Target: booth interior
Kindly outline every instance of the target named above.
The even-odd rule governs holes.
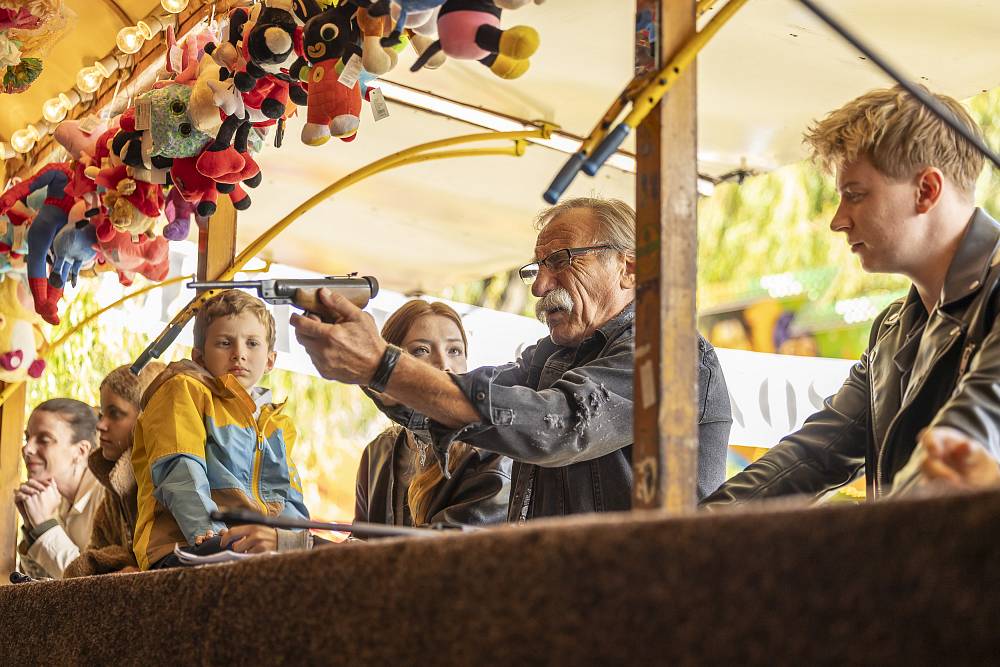
[[[0,122],[0,182],[7,193],[59,164],[99,173],[98,184],[141,213],[111,223],[113,201],[94,224],[69,211],[41,251],[0,194],[0,562],[14,571],[22,519],[9,498],[27,476],[21,454],[26,419],[36,404],[62,395],[99,405],[102,376],[150,352],[166,363],[192,356],[191,315],[211,293],[185,287],[192,280],[261,280],[375,276],[379,292],[365,306],[378,326],[412,297],[448,304],[461,316],[468,335],[468,368],[504,365],[549,333],[517,268],[535,260],[536,219],[553,178],[593,135],[592,129],[652,51],[660,66],[685,43],[657,23],[683,5],[703,32],[722,12],[733,11],[673,86],[691,83],[695,154],[663,160],[691,175],[688,240],[695,240],[691,346],[699,333],[716,348],[732,410],[726,477],[737,473],[798,427],[838,389],[866,348],[873,319],[910,288],[902,277],[864,273],[850,247],[828,230],[840,196],[833,178],[808,161],[802,132],[825,113],[892,80],[796,0],[639,0],[635,2],[488,0],[502,27],[529,26],[538,46],[512,74],[505,54],[487,64],[449,53],[443,64],[411,71],[427,39],[412,31],[392,46],[386,32],[359,40],[354,59],[308,62],[309,102],[297,104],[286,79],[280,116],[247,121],[224,151],[188,150],[192,115],[176,126],[157,126],[171,107],[148,99],[168,79],[184,81],[183,113],[192,114],[198,92],[244,104],[233,77],[223,92],[205,85],[209,41],[224,53],[234,11],[278,11],[280,0],[41,0],[0,2],[0,64],[5,66]],[[820,500],[782,499],[719,513],[697,510],[693,478],[680,506],[588,515],[363,542],[329,530],[314,534],[340,544],[213,565],[0,586],[0,654],[27,664],[147,663],[164,657],[198,663],[604,663],[863,664],[991,661],[999,647],[990,621],[1000,616],[1000,580],[988,567],[999,555],[1000,490],[868,503],[862,476]],[[842,0],[829,8],[921,85],[963,101],[993,147],[1000,144],[1000,52],[995,46],[1000,7],[981,0]],[[358,463],[367,444],[391,423],[359,388],[323,379],[289,324],[297,306],[272,302],[278,361],[262,383],[287,405],[297,429],[298,485],[314,519],[348,523],[354,513]],[[660,182],[633,130],[592,176],[579,173],[560,196],[618,198],[638,211],[640,221],[665,217],[684,188],[665,178],[657,206],[638,193],[644,180]],[[1000,176],[989,166],[977,180],[977,206],[1000,213]],[[249,130],[239,167],[206,178],[208,155],[239,153],[240,132]],[[93,156],[110,122],[133,143]],[[312,134],[345,110],[352,128],[321,142]],[[352,94],[350,101],[316,100],[324,75]],[[637,314],[635,328],[674,336],[667,307],[654,323]],[[150,157],[150,140],[169,135],[171,167]],[[110,168],[109,151],[138,153],[139,167]],[[656,383],[654,409],[675,390],[666,372]],[[179,194],[188,175],[208,182],[191,200]],[[680,273],[666,266],[656,280],[665,294]],[[211,110],[210,127],[245,112]],[[169,188],[135,176],[170,173]],[[372,73],[373,52],[395,66]],[[676,434],[658,432],[655,453]],[[666,128],[658,151],[671,152]]]

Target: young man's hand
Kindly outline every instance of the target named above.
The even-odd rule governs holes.
[[[920,436],[919,443],[926,451],[927,456],[922,466],[922,474],[936,485],[957,489],[973,489],[1000,486],[1000,463],[989,454],[983,445],[957,430],[945,427],[926,429]]]
[[[230,547],[233,551],[243,553],[261,553],[277,550],[277,532],[274,528],[258,525],[240,525],[229,529],[221,541],[221,547],[226,548]]]
[[[195,547],[200,545],[207,540],[211,539],[217,535],[214,530],[208,530],[206,533],[196,536],[195,541]],[[218,535],[225,535],[227,532],[226,528],[219,531]]]

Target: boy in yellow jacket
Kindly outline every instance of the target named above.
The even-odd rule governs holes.
[[[272,405],[270,391],[256,386],[261,377],[274,366],[275,321],[259,299],[238,290],[227,290],[208,301],[195,318],[193,359],[171,364],[146,390],[134,434],[133,463],[138,484],[138,517],[134,542],[135,555],[142,570],[177,566],[174,546],[228,548],[238,552],[282,551],[312,546],[308,531],[287,531],[259,526],[229,527],[210,518],[211,510],[245,508],[275,516],[307,518],[299,476],[290,456],[297,436],[291,420],[281,412],[284,405]]]

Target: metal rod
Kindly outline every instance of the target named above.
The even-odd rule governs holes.
[[[224,512],[212,511],[211,519],[228,523],[256,524],[285,529],[311,529],[350,533],[356,536],[367,537],[435,537],[450,532],[438,529],[397,526],[359,522],[325,522],[285,517],[272,517],[259,514],[246,510]]]
[[[1000,168],[1000,159],[985,142],[971,132],[955,118],[953,114],[936,99],[920,89],[920,87],[908,80],[886,61],[835,19],[811,0],[797,0],[806,7],[882,70],[963,138],[973,146],[997,168]]]

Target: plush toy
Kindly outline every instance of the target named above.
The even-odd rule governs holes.
[[[57,232],[66,224],[75,199],[65,193],[74,173],[68,163],[50,163],[30,178],[8,189],[0,198],[0,213],[8,213],[18,200],[24,201],[31,193],[44,189],[47,197],[31,223],[27,233],[28,253],[28,284],[33,297],[35,310],[48,322],[58,325],[57,303],[62,294],[62,290],[50,290],[47,278],[47,255]]]
[[[185,240],[189,234],[192,218],[202,228],[208,220],[198,215],[195,204],[188,201],[183,197],[180,190],[176,187],[171,187],[165,198],[164,215],[168,224],[162,229],[162,234],[166,239],[176,241]]]
[[[38,210],[43,206],[46,194],[44,190],[37,190],[28,196],[26,202],[16,201],[6,214],[0,216],[0,276],[13,271],[21,272],[25,267],[25,257],[28,251],[27,236],[27,231]]]
[[[0,381],[7,383],[23,381],[29,377],[36,378],[40,377],[45,367],[45,362],[40,358],[38,353],[44,341],[43,337],[38,327],[39,317],[31,310],[31,297],[23,282],[13,275],[6,275],[0,282]]]
[[[503,31],[500,27],[501,8],[491,0],[446,0],[440,10],[437,22],[438,42],[426,50],[411,67],[411,71],[418,71],[434,55],[440,50],[452,58],[480,61],[501,78],[510,79],[519,77],[526,72],[530,64],[528,59],[539,47],[539,38],[536,30],[527,26],[516,26]],[[523,2],[507,2],[511,6],[520,6]]]
[[[330,8],[306,22],[303,33],[303,50],[311,66],[308,71],[308,97],[307,120],[301,134],[302,141],[308,145],[319,145],[325,143],[332,135],[346,141],[354,140],[360,123],[361,99],[360,85],[356,80],[350,88],[340,83],[336,67],[341,61],[348,62],[352,56],[362,57],[361,52],[357,44],[360,35],[353,22],[354,8],[345,4]]]
[[[118,273],[119,281],[126,286],[131,285],[137,273],[150,280],[159,282],[165,279],[169,270],[169,256],[168,241],[161,236],[153,238],[141,237],[135,242],[127,233],[117,232],[108,239],[96,242],[94,248],[98,253],[98,261],[113,266]]]
[[[376,17],[392,14],[395,24],[389,35],[383,38],[381,42],[383,46],[393,46],[399,43],[404,29],[409,29],[419,34],[429,37],[436,37],[436,13],[445,0],[393,0],[390,4],[390,0],[353,0],[354,4],[363,9],[367,10],[371,16]]]
[[[94,247],[97,242],[97,236],[95,227],[85,220],[72,225],[66,225],[57,234],[52,245],[53,258],[52,267],[49,279],[50,289],[62,289],[68,279],[75,287],[80,270],[94,263],[97,254]]]
[[[103,239],[110,235],[112,229],[127,232],[135,237],[142,234],[152,234],[152,229],[162,212],[164,201],[163,189],[160,185],[146,182],[133,178],[127,166],[123,164],[115,166],[109,165],[102,168],[95,174],[94,181],[105,189],[102,199],[107,213],[102,215],[97,225],[97,236]]]
[[[389,15],[371,16],[368,10],[362,7],[358,9],[355,15],[355,20],[362,36],[362,65],[365,71],[378,76],[386,74],[394,68],[398,60],[398,54],[395,48],[387,48],[381,44],[381,40],[392,32],[393,22]]]
[[[213,179],[201,173],[197,166],[197,160],[193,158],[174,159],[170,172],[173,185],[181,197],[195,206],[196,213],[201,216],[208,217],[214,213],[217,207],[216,203],[221,190],[219,184]],[[228,194],[236,210],[246,210],[250,205],[250,198],[239,184],[234,184]]]

